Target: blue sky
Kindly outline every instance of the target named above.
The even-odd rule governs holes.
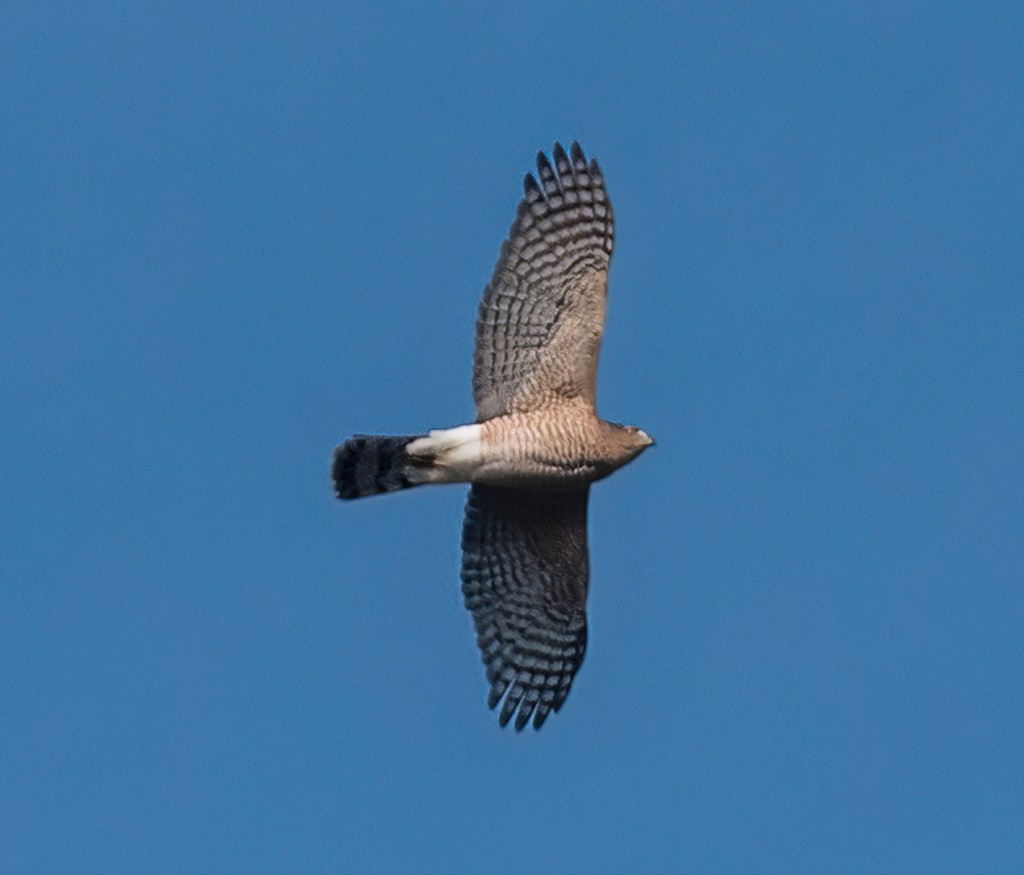
[[[1024,500],[1024,220],[1023,12],[1017,3],[773,4],[770,12],[719,4],[516,4],[513,12],[474,5],[93,3],[79,9],[15,3],[0,32],[0,166],[4,195],[0,219],[0,605],[0,865],[11,871],[507,871],[1019,871],[1024,862],[1022,663]],[[601,412],[649,430],[659,445],[592,493],[590,649],[566,707],[537,734],[498,729],[457,582],[463,488],[435,489],[342,506],[326,481],[331,447],[353,431],[412,432],[471,420],[470,371],[474,311],[536,150],[575,139],[603,163],[619,234],[599,382]]]

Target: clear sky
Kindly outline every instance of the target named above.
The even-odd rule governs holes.
[[[7,5],[0,35],[0,603],[0,867],[7,871],[648,871],[743,872],[1020,871],[1024,863],[1024,637],[1024,85],[1024,7],[1015,2],[822,4],[553,4],[119,3]],[[457,582],[463,488],[429,489],[345,506],[331,497],[327,473],[332,446],[354,431],[410,432],[468,422],[474,312],[536,152],[575,138],[603,164],[619,232],[598,387],[602,414],[650,431],[658,446],[592,491],[590,649],[565,708],[538,733],[502,731],[485,705],[486,684]]]

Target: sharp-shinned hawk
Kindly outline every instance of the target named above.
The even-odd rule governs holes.
[[[607,278],[613,246],[613,217],[600,168],[573,142],[569,154],[557,143],[552,150],[554,168],[543,152],[537,156],[537,177],[525,175],[525,193],[478,310],[472,384],[477,414],[476,423],[414,436],[354,435],[335,449],[332,473],[337,496],[348,499],[425,484],[470,482],[463,532],[462,590],[473,620],[490,687],[488,703],[492,709],[504,698],[498,721],[503,726],[514,716],[517,731],[532,719],[536,729],[562,705],[583,659],[587,636],[585,606],[588,584],[586,517],[589,486],[634,458],[654,441],[641,430],[600,420],[595,407],[595,374],[604,321]]]

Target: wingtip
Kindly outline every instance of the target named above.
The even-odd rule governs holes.
[[[490,710],[494,710],[498,703],[501,699],[503,691],[496,688],[497,687],[492,687],[488,694],[487,705]]]
[[[513,711],[509,708],[506,699],[506,703],[499,714],[498,718],[499,726],[503,728],[507,726],[512,715]]]
[[[537,167],[539,179],[545,197],[549,198],[561,192],[561,187],[558,176],[549,159],[543,152],[539,152],[537,158]]]
[[[517,681],[509,691],[505,699],[499,718],[499,723],[503,727],[508,723],[519,707],[523,699],[525,691],[521,683]]]
[[[542,179],[549,175],[553,175],[553,169],[550,161],[544,151],[538,151],[536,158],[536,163],[538,172]]]
[[[527,725],[532,717],[538,701],[535,691],[531,690],[522,701],[516,716],[515,728],[518,733]]]

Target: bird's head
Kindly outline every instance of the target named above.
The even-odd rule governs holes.
[[[654,440],[644,431],[638,427],[623,425],[616,423],[608,423],[611,427],[615,442],[619,445],[623,460],[618,464],[623,464],[639,455],[642,451],[654,444]]]
[[[641,428],[634,426],[624,426],[631,438],[631,443],[635,446],[642,450],[654,445],[655,441]]]

